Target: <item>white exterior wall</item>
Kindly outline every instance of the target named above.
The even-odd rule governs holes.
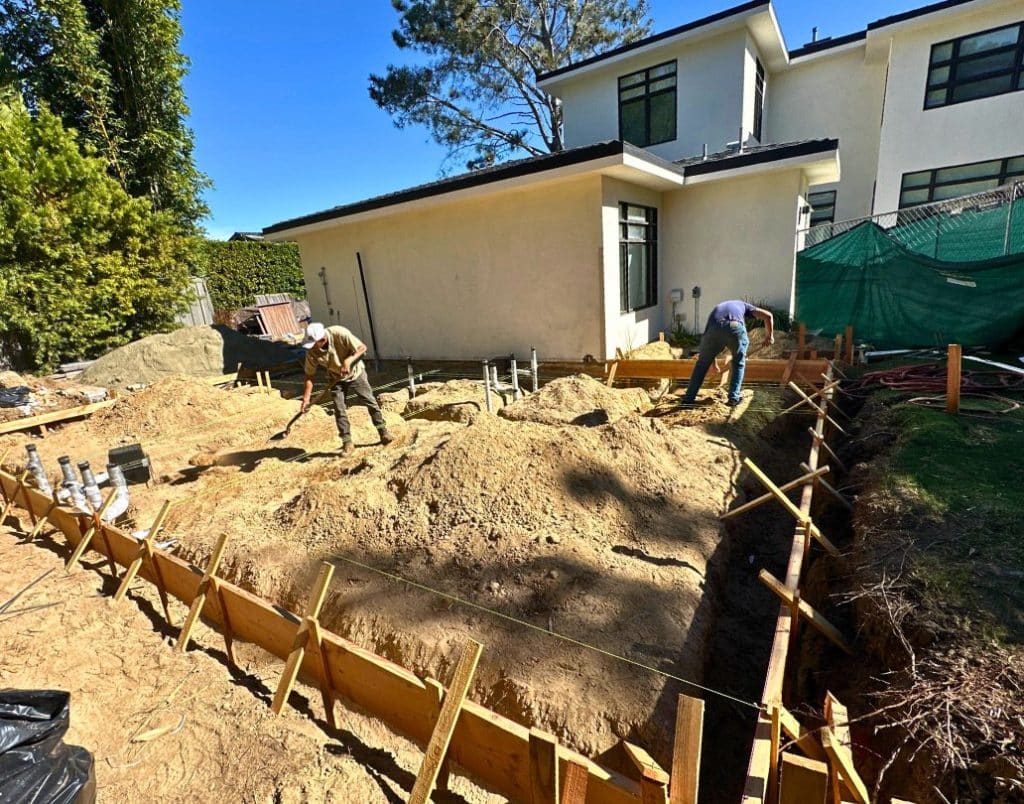
[[[392,359],[410,355],[424,359],[469,360],[514,352],[524,359],[535,345],[542,360],[581,360],[586,354],[602,357],[604,336],[601,243],[601,176],[589,175],[461,201],[438,203],[425,209],[389,214],[363,221],[339,222],[337,226],[296,236],[314,319],[327,324],[343,323],[372,347],[359,280],[356,251],[362,256],[381,356]],[[334,316],[329,313],[319,272],[325,266]]]
[[[756,87],[756,61],[760,56],[759,50],[749,33],[746,37],[744,52],[742,108],[742,116],[743,138],[744,142],[753,137]],[[772,141],[767,118],[767,97],[771,77],[765,64],[766,83],[765,113],[762,117],[762,137],[760,141],[750,140],[754,143],[766,144]]]
[[[771,76],[765,113],[766,127],[773,141],[784,142],[810,138],[838,138],[842,168],[841,182],[812,187],[814,191],[836,189],[836,221],[871,215],[876,174],[886,73],[886,63],[865,64],[862,42],[859,47],[831,54],[823,54]]]
[[[878,164],[875,213],[897,209],[903,173],[1024,154],[1024,90],[924,111],[925,89],[931,46],[940,42],[1007,24],[1024,21],[1024,1],[989,4],[987,8],[964,7],[956,14],[943,15],[935,21],[915,20],[915,26],[880,32],[891,38],[891,54]],[[845,142],[841,141],[844,163],[846,156]]]
[[[749,177],[700,184],[664,194],[662,210],[662,296],[664,300],[664,320],[669,326],[671,317],[670,290],[676,288],[684,290],[684,300],[676,309],[684,315],[682,322],[687,329],[701,331],[711,308],[722,301],[737,298],[765,301],[773,306],[789,310],[794,282],[796,232],[804,223],[799,209],[805,202],[806,183],[801,169],[791,169]],[[700,320],[694,323],[691,289],[695,286],[701,287]]]
[[[583,75],[559,88],[563,106],[565,143],[568,148],[619,138],[618,105],[618,77],[676,59],[677,63],[677,137],[674,141],[649,147],[649,151],[665,159],[674,160],[701,154],[705,142],[711,152],[722,151],[726,143],[737,139],[744,111],[744,56],[747,46],[747,32],[744,28],[692,43],[683,43],[674,48],[617,62],[609,67]]]
[[[658,273],[657,284],[659,298],[667,298],[664,282],[665,273],[663,265],[665,226],[662,216],[662,194],[605,176],[602,183],[602,202],[603,304],[605,323],[605,358],[614,358],[616,347],[625,351],[644,345],[657,338],[658,331],[664,330],[661,305],[625,313],[621,312],[621,285],[619,211],[619,203],[630,203],[658,209],[658,223],[659,235],[657,269]]]

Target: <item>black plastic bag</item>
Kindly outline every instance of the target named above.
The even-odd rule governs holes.
[[[67,692],[55,690],[0,690],[0,803],[9,804],[92,804],[97,797],[92,755],[83,748],[66,745],[62,739],[68,728],[70,696]]]

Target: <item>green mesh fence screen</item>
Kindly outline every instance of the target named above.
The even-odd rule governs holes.
[[[797,254],[796,316],[809,330],[831,337],[853,324],[857,341],[871,343],[876,349],[928,347],[959,343],[965,346],[999,347],[1024,326],[1024,197],[1015,202],[926,216],[912,209],[895,213],[895,225],[884,228],[873,220],[866,220]]]

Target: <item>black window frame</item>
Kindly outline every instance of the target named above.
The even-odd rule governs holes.
[[[923,107],[925,111],[1020,91],[1024,90],[1024,20],[1016,23],[1009,23],[934,44],[931,47],[926,77]],[[1018,28],[1016,43],[960,57],[960,48],[963,41],[994,32],[1013,27],[1015,24]],[[960,78],[957,74],[961,65],[992,57],[997,54],[1014,52],[1012,67],[998,69],[972,76],[966,80]],[[970,98],[953,99],[954,92],[961,87],[1006,75],[1010,76],[1010,88]],[[932,71],[948,66],[948,74],[944,81],[932,81]],[[945,89],[945,96],[942,102],[929,103],[929,94]],[[947,46],[951,47],[948,58],[936,59],[936,51]]]
[[[837,194],[837,190],[832,190],[812,192],[808,193],[807,200],[808,204],[811,208],[811,217],[808,226],[812,227],[824,224],[830,224],[835,222],[835,207]],[[819,202],[822,209],[831,208],[831,214],[826,218],[821,218],[815,222],[815,216],[818,211],[814,199],[815,195],[819,197]],[[828,203],[820,203],[826,196],[830,196]]]
[[[619,202],[619,245],[620,267],[620,313],[624,314],[650,308],[658,305],[658,208],[630,202]],[[641,243],[647,248],[647,265],[650,273],[646,303],[641,306],[631,307],[629,295],[628,245]],[[648,236],[641,241],[629,237],[628,226],[646,225]],[[628,208],[643,209],[647,214],[647,221],[642,224],[629,219]]]
[[[624,90],[633,90],[641,86],[645,89],[643,95],[638,97],[644,100],[644,142],[631,142],[634,146],[647,147],[675,141],[678,136],[678,69],[677,60],[671,60],[618,77],[617,87],[619,139],[625,141],[622,120],[623,103],[622,94]],[[651,137],[651,99],[672,93],[672,123],[671,136],[654,141]],[[675,81],[672,87],[651,91],[650,84],[667,79],[669,74],[651,77],[652,72],[670,65],[673,69],[671,76]],[[643,81],[623,87],[623,82],[643,74]],[[629,98],[626,102],[636,102],[639,98]]]
[[[923,170],[904,172],[901,177],[899,204],[900,209],[918,206],[935,202],[935,191],[939,188],[972,182],[996,179],[996,187],[1008,184],[1012,179],[1024,180],[1024,165],[1011,172],[1008,164],[1014,160],[1024,160],[1024,153],[1003,158],[986,159],[978,161]],[[973,177],[942,181],[937,180],[937,176],[940,171],[970,167],[1000,161],[1000,170],[996,173]],[[928,189],[928,198],[924,200],[907,203],[903,201],[904,192],[918,191]],[[927,183],[916,184],[906,187],[907,177],[926,173],[930,173]],[[963,195],[971,195],[970,191]],[[955,198],[963,196],[952,196]]]
[[[763,116],[765,96],[766,80],[766,76],[765,69],[760,59],[755,56],[755,79],[753,137],[760,143],[762,142],[763,126]]]

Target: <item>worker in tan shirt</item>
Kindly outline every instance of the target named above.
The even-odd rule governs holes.
[[[331,384],[337,427],[343,443],[342,454],[349,455],[354,451],[345,400],[347,394],[354,394],[361,403],[367,407],[374,425],[378,431],[381,445],[391,443],[394,439],[387,431],[383,416],[369,383],[361,359],[366,351],[366,345],[345,327],[338,325],[326,327],[319,323],[309,323],[303,345],[307,352],[305,363],[305,379],[302,403],[302,413],[308,409],[314,380],[318,367],[325,367]]]

